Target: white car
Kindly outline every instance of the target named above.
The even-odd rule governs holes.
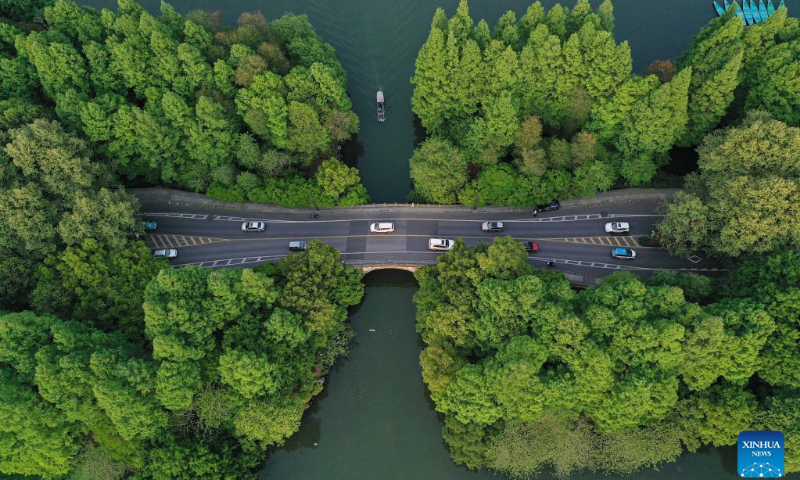
[[[176,258],[178,254],[177,249],[160,249],[152,251],[155,258]]]
[[[605,233],[630,233],[630,224],[626,222],[611,222],[605,224]]]
[[[381,222],[379,223],[372,223],[370,226],[370,233],[390,233],[394,231],[394,224],[387,222]]]
[[[243,222],[241,229],[243,232],[263,232],[265,229],[265,222],[255,222],[251,221],[249,222]]]
[[[453,248],[454,242],[453,240],[444,238],[430,238],[429,240],[428,247],[430,250],[443,251],[451,250]]]

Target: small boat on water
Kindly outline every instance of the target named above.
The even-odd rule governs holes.
[[[742,0],[743,9],[744,13],[744,16],[748,25],[753,24],[754,22],[750,8],[748,2],[748,0]]]
[[[739,18],[744,26],[748,25],[745,19],[741,8],[736,0],[733,0],[732,5],[736,6],[736,14]]]
[[[724,8],[717,0],[713,0],[713,5],[718,15],[721,16],[733,6],[737,6],[735,14],[740,18],[743,25],[749,25],[764,22],[770,17],[779,9],[785,7],[784,0],[780,0],[777,10],[774,6],[772,0],[765,1],[761,0],[756,4],[755,0],[742,0],[741,6],[738,4],[738,0],[723,0]]]
[[[750,7],[752,16],[755,23],[760,23],[762,19],[761,20],[760,14],[758,10],[758,8],[754,1],[755,0],[750,0]]]
[[[384,96],[382,90],[377,90],[377,117],[379,122],[384,122],[386,119],[385,103]]]

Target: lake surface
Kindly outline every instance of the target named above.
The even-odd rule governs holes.
[[[411,185],[408,160],[413,151],[416,135],[411,104],[412,85],[408,82],[413,73],[416,54],[428,35],[432,15],[437,7],[444,7],[449,16],[454,13],[459,0],[226,0],[172,0],[171,4],[182,13],[197,9],[212,11],[221,10],[224,24],[233,24],[241,12],[260,10],[270,20],[289,12],[308,15],[317,32],[336,49],[337,55],[348,75],[348,88],[356,113],[361,120],[361,130],[357,138],[359,144],[348,150],[364,153],[351,160],[357,163],[364,183],[374,202],[404,202]],[[684,50],[693,34],[715,15],[711,0],[616,0],[614,4],[616,20],[616,37],[618,41],[629,40],[633,51],[634,68],[640,70],[654,59],[676,58]],[[485,18],[492,26],[505,11],[512,10],[520,16],[533,1],[529,0],[471,0],[470,6],[473,19]],[[386,95],[387,120],[383,125],[377,122],[375,112],[375,92],[382,87]],[[116,0],[83,0],[86,5],[116,9]],[[158,12],[159,0],[138,0],[148,10]],[[556,0],[543,0],[543,5],[548,8],[555,4]],[[575,0],[567,0],[564,4],[571,8]],[[597,6],[603,0],[594,0],[592,5]]]

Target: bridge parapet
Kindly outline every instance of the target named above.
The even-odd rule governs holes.
[[[414,272],[420,268],[427,265],[422,262],[404,262],[382,261],[384,262],[376,261],[346,261],[345,263],[349,266],[361,269],[365,274],[373,271],[382,270],[401,270],[410,272]]]

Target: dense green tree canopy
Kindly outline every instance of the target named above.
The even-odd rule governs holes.
[[[15,36],[8,26],[0,37],[4,50],[0,58],[4,66],[0,84],[7,86],[0,99],[12,98],[15,91],[53,108],[56,115],[67,128],[86,136],[105,169],[129,180],[164,184],[190,190],[216,192],[216,196],[246,195],[266,183],[269,189],[281,187],[272,183],[277,176],[303,184],[314,172],[318,160],[327,159],[358,130],[358,121],[345,90],[345,75],[330,46],[322,42],[304,16],[287,15],[268,24],[261,14],[242,14],[236,28],[217,31],[201,12],[187,20],[164,2],[157,18],[129,0],[121,0],[118,12],[99,11],[62,0],[43,10],[48,29]],[[277,150],[286,159],[282,171],[259,168],[261,157],[271,158]],[[363,203],[367,198],[362,190],[355,197],[347,190],[331,202]],[[245,192],[236,178],[243,171],[258,176]],[[240,148],[247,141],[250,151],[243,157]],[[272,196],[275,201],[294,199]]]
[[[510,237],[497,237],[491,246],[466,247],[460,242],[435,265],[418,270],[417,327],[426,345],[420,357],[424,378],[438,411],[446,416],[444,435],[455,461],[471,467],[490,467],[522,477],[549,465],[561,476],[584,468],[622,474],[676,459],[685,446],[692,451],[704,444],[731,445],[740,431],[759,425],[758,415],[769,410],[765,393],[750,390],[751,380],[758,377],[776,387],[795,386],[795,361],[769,371],[777,361],[784,361],[798,348],[796,335],[780,341],[775,338],[797,328],[795,314],[786,319],[784,311],[796,296],[797,254],[778,255],[763,269],[754,262],[731,274],[729,284],[712,300],[708,278],[662,272],[646,283],[624,271],[605,278],[602,285],[576,293],[559,272],[533,270],[520,243]],[[766,299],[750,276],[755,275],[774,296]],[[555,445],[545,432],[558,432],[557,438],[572,439]],[[763,415],[775,424],[786,421],[777,413]]]
[[[123,191],[103,188],[113,183],[103,166],[93,161],[87,143],[67,132],[56,122],[39,119],[7,132],[8,140],[1,158],[4,162],[4,176],[0,178],[0,255],[3,266],[0,281],[0,304],[22,304],[32,285],[36,269],[46,256],[57,252],[62,245],[79,245],[93,238],[97,248],[121,248],[136,225],[134,215],[139,203]]]
[[[620,176],[631,185],[647,184],[666,159],[667,152],[686,129],[690,67],[663,85],[631,75],[631,52],[626,42],[617,45],[613,37],[613,6],[606,0],[595,13],[587,0],[580,0],[572,11],[557,5],[546,13],[538,1],[518,21],[511,11],[502,16],[492,34],[483,20],[474,27],[466,1],[462,0],[454,17],[448,20],[441,9],[435,13],[429,36],[417,57],[412,107],[431,138],[419,148],[412,161],[412,174],[418,194],[428,201],[452,203],[456,197],[464,204],[538,205],[559,197],[588,196],[610,188]],[[453,183],[460,191],[445,196],[432,192],[425,178],[446,177],[452,173],[444,164],[427,164],[422,171],[418,157],[427,158],[426,144],[448,140],[470,167],[470,181]],[[550,136],[542,140],[542,123]],[[518,168],[505,168],[510,162]]]
[[[412,107],[430,138],[450,142],[470,168],[470,177],[457,194],[460,204],[534,206],[561,197],[590,196],[618,185],[641,186],[656,181],[660,168],[668,164],[673,146],[693,147],[718,126],[744,117],[751,109],[762,109],[791,126],[797,126],[800,97],[797,81],[800,24],[782,9],[766,21],[745,30],[732,11],[710,21],[693,39],[686,52],[676,62],[656,61],[641,76],[632,74],[631,50],[625,41],[617,44],[613,36],[613,6],[606,0],[594,12],[588,0],[578,0],[572,10],[557,4],[546,12],[540,2],[534,3],[519,20],[513,12],[504,13],[492,32],[483,19],[474,26],[466,0],[461,0],[454,16],[448,19],[441,8],[435,13],[429,35],[416,60]],[[444,202],[443,198],[428,191],[424,176],[418,172],[413,175],[417,196],[431,202]],[[429,178],[450,174],[444,165],[428,165]],[[585,148],[571,149],[567,146],[585,147],[588,134],[595,141],[587,159]],[[530,138],[533,121],[545,128]]]
[[[94,240],[88,240],[80,247],[70,247],[42,268],[41,288],[56,288],[66,296],[61,313],[70,320],[29,312],[0,314],[0,418],[4,419],[0,428],[0,472],[56,478],[75,469],[82,473],[98,455],[77,455],[84,444],[96,446],[119,463],[112,471],[134,473],[137,479],[165,480],[200,477],[219,480],[249,478],[269,446],[281,444],[297,430],[303,411],[322,387],[320,381],[341,349],[336,339],[345,332],[346,308],[358,303],[363,295],[360,272],[342,265],[337,251],[319,242],[311,242],[307,251],[291,255],[277,264],[253,270],[166,269],[136,242],[109,258],[96,257]],[[121,275],[111,286],[97,285],[92,276],[119,270]],[[48,306],[44,292],[36,296]]]
[[[706,137],[699,149],[699,173],[689,181],[690,193],[678,196],[675,201],[666,205],[666,216],[659,228],[662,243],[673,253],[686,256],[702,248],[716,255],[735,257],[745,254],[762,254],[781,248],[797,248],[800,243],[800,160],[797,155],[800,144],[800,129],[774,119],[767,112],[751,112],[740,126],[718,131]]]

